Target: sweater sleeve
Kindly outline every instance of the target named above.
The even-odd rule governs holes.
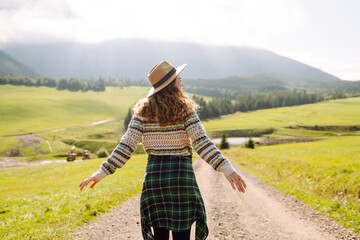
[[[222,155],[215,145],[211,140],[206,134],[205,129],[202,124],[197,114],[193,113],[185,122],[185,129],[191,140],[193,147],[200,157],[209,164],[210,164],[215,171],[221,172],[227,177],[236,170],[232,166],[229,160]]]
[[[142,120],[140,116],[136,114],[134,114],[129,124],[126,133],[122,137],[119,143],[108,158],[101,165],[99,170],[92,175],[98,182],[108,175],[112,174],[119,168],[123,167],[127,161],[131,158],[133,152],[136,150],[137,146],[141,139],[143,131],[142,128]]]

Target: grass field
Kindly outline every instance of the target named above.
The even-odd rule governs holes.
[[[0,137],[0,156],[5,154],[10,151],[15,147],[13,146],[18,146],[20,144],[19,140],[18,140],[14,138],[7,138],[1,139]]]
[[[146,96],[149,89],[148,87],[127,87],[122,89],[115,87],[107,87],[105,92],[81,92],[59,91],[53,88],[4,85],[0,85],[0,156],[6,156],[25,157],[21,160],[28,161],[47,159],[64,158],[67,152],[71,148],[72,144],[65,144],[73,141],[80,151],[84,149],[92,150],[93,156],[99,148],[104,147],[110,152],[120,139],[124,131],[124,117],[130,107],[138,100]],[[31,133],[37,133],[32,139],[8,138],[1,138],[1,136],[17,135]],[[94,122],[111,119],[115,120],[99,125],[87,125]],[[44,131],[67,128],[58,132],[39,133]],[[53,150],[51,151],[46,141],[48,141]],[[32,144],[28,144],[29,141],[36,142]]]
[[[334,100],[312,104],[263,110],[258,110],[253,112],[241,113],[225,116],[219,119],[204,122],[204,126],[208,132],[215,131],[245,129],[254,129],[258,128],[262,129],[266,128],[283,127],[302,125],[308,125],[312,126],[316,125],[320,126],[333,125],[360,125],[360,98],[349,98],[345,99]]]
[[[0,170],[0,239],[67,239],[65,234],[75,227],[87,222],[100,213],[108,211],[108,209],[121,203],[133,195],[140,194],[142,183],[144,176],[146,161],[146,155],[137,155],[130,159],[123,168],[117,170],[115,174],[107,177],[102,181],[96,185],[94,189],[87,188],[79,192],[78,184],[85,178],[89,176],[98,169],[103,159],[78,162],[58,163],[28,167],[20,167]]]
[[[354,228],[355,232],[360,233],[360,136],[349,136],[345,137],[334,137],[315,142],[299,143],[257,147],[254,150],[236,147],[223,152],[233,163],[239,166],[248,172],[258,177],[264,182],[281,190],[285,193],[293,195],[318,210],[322,213],[336,220],[346,227]]]
[[[110,153],[117,144],[121,137],[124,132],[124,124],[123,119],[92,126],[82,126],[66,129],[62,131],[56,132],[52,132],[38,135],[41,139],[48,140],[54,151],[46,155],[41,156],[45,158],[50,156],[59,155],[66,153],[72,145],[76,146],[78,150],[87,149],[91,151],[94,155],[99,148],[105,147]]]
[[[71,92],[66,90],[60,91],[52,88],[42,87],[30,87],[22,86],[0,85],[0,126],[0,136],[25,134],[44,131],[54,129],[84,125],[103,120],[124,117],[127,112],[128,108],[138,100],[146,96],[149,88],[145,87],[129,87],[123,88],[107,87],[105,92]]]
[[[289,126],[344,126],[360,124],[360,98],[350,98],[306,105],[256,111],[225,116],[219,119],[203,122],[208,133],[226,130],[246,130],[274,128],[276,132],[269,134],[270,138],[321,138],[318,142],[297,143],[258,147],[254,150],[237,147],[223,152],[231,161],[262,180],[288,194],[294,195],[314,208],[360,233],[360,162],[360,135],[358,131],[346,132],[318,131],[285,128]],[[77,186],[81,180],[93,173],[104,159],[69,163],[44,165],[6,169],[0,169],[0,238],[9,239],[28,239],[36,236],[37,239],[63,239],[68,231],[125,200],[132,195],[140,193],[146,161],[146,155],[137,154],[113,176],[108,177],[93,190],[88,189],[80,193]],[[97,149],[102,146],[115,147],[124,130],[122,118],[126,113],[129,106],[146,95],[148,88],[107,88],[106,93],[57,91],[56,89],[5,85],[0,87],[0,136],[44,131],[51,129],[68,128],[61,131],[38,134],[37,136],[42,142],[37,145],[22,147],[24,143],[17,138],[0,138],[0,155],[6,154],[10,151],[19,150],[22,156],[28,156],[30,160],[45,158],[53,158],[57,155],[65,154],[73,144],[80,148]],[[121,117],[117,120],[94,126],[84,126],[96,121]],[[54,150],[51,154],[45,140],[49,141]],[[38,149],[46,153],[39,155]]]

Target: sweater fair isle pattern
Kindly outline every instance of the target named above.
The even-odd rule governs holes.
[[[144,117],[138,114],[134,114],[129,124],[126,132],[122,137],[119,143],[108,158],[101,165],[99,170],[92,175],[99,182],[106,176],[114,173],[116,169],[124,166],[127,161],[131,158],[132,154],[136,149],[139,142],[141,141],[145,152],[149,155],[167,155],[188,156],[193,154],[191,145],[202,159],[212,166],[215,171],[222,172],[226,177],[235,171],[228,159],[224,157],[211,140],[206,134],[205,130],[197,114],[193,113],[188,117],[184,123],[162,126],[155,122],[150,122]]]

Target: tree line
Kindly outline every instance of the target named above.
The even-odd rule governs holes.
[[[53,88],[60,90],[79,91],[87,92],[85,91],[94,91],[101,92],[106,90],[106,86],[104,80],[100,78],[96,80],[81,80],[73,78],[67,78],[63,77],[59,79],[51,78],[46,78],[38,77],[40,78],[22,77],[8,75],[0,76],[0,85],[10,84],[11,85],[15,85],[34,86],[38,87],[43,86]]]
[[[236,100],[232,100],[229,98],[214,98],[208,101],[205,101],[204,98],[193,94],[192,98],[195,102],[199,104],[201,108],[198,113],[199,116],[202,120],[221,116],[222,115],[232,114],[239,111],[242,112],[254,111],[256,110],[290,106],[314,103],[326,100],[325,97],[316,92],[314,93],[309,93],[305,90],[300,91],[295,89],[294,90],[285,92],[276,92],[268,94],[250,94],[243,96],[239,96]],[[124,120],[124,126],[126,130],[133,114],[133,112],[130,107],[126,116]]]
[[[0,85],[4,85],[8,84],[13,85],[35,86],[39,87],[42,86],[54,88],[54,87],[59,90],[80,91],[87,91],[91,90],[94,91],[106,91],[106,86],[117,87],[121,88],[131,86],[144,86],[149,87],[149,82],[142,79],[136,80],[131,80],[127,78],[121,79],[109,78],[107,79],[100,76],[97,80],[90,79],[83,79],[69,78],[63,77],[58,79],[52,78],[40,77],[36,78],[28,77],[22,77],[9,75],[0,76]]]
[[[281,74],[260,74],[252,76],[234,76],[221,79],[186,79],[183,81],[185,85],[185,91],[192,94],[212,97],[229,98],[235,100],[240,96],[251,94],[268,94],[276,92],[285,92],[290,91],[293,89],[303,89],[321,94],[326,100],[331,99],[335,99],[349,97],[355,97],[360,96],[360,81],[346,81],[342,80],[334,81],[329,81],[322,79],[309,79]]]
[[[199,112],[199,117],[202,119],[206,119],[234,113],[238,111],[243,112],[253,111],[255,110],[272,108],[297,105],[308,104],[323,101],[325,100],[324,96],[317,93],[307,93],[306,90],[299,91],[295,89],[291,91],[281,92],[277,92],[266,94],[250,94],[243,96],[239,96],[236,100],[232,100],[229,98],[214,98],[206,102],[203,97],[200,97],[195,95],[191,98],[201,106],[201,110]]]

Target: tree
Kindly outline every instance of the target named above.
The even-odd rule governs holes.
[[[39,87],[44,85],[44,81],[43,78],[39,78],[37,79],[36,80],[36,86]]]
[[[107,148],[101,147],[96,153],[97,157],[100,158],[104,158],[109,156],[109,152],[105,149]]]
[[[201,111],[199,113],[199,117],[202,119],[206,119],[210,117],[209,110],[209,109],[206,102],[203,98],[204,97],[198,97],[194,95],[193,97],[192,97],[195,102],[201,107]]]
[[[9,83],[9,75],[5,76],[0,76],[0,83],[1,85],[5,85]]]
[[[220,145],[220,149],[228,149],[230,147],[228,142],[227,139],[226,135],[224,134],[223,133]]]
[[[127,129],[129,124],[132,118],[132,114],[133,115],[131,107],[130,107],[128,111],[126,118],[125,116],[124,125],[126,131]]]
[[[68,90],[73,91],[77,91],[81,90],[81,85],[79,80],[78,79],[70,78],[70,80],[68,82]]]
[[[64,77],[62,77],[58,82],[57,89],[60,90],[68,89],[68,80]]]
[[[255,147],[255,143],[251,138],[250,136],[250,140],[249,138],[248,142],[247,142],[243,145],[247,148],[249,148],[254,149]]]

